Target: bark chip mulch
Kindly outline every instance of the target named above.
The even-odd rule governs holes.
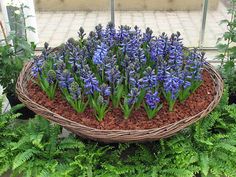
[[[203,71],[203,84],[183,103],[177,102],[173,112],[168,112],[168,106],[166,102],[163,103],[163,108],[160,110],[155,118],[151,120],[148,120],[144,107],[137,110],[134,110],[130,118],[126,121],[123,117],[123,114],[120,108],[114,109],[110,108],[102,122],[97,122],[96,118],[92,109],[88,107],[84,113],[76,113],[62,96],[60,92],[61,91],[57,91],[55,99],[51,101],[47,97],[43,92],[37,85],[32,82],[29,82],[27,89],[30,98],[37,103],[54,112],[68,119],[90,127],[93,127],[99,129],[105,129],[109,130],[114,129],[126,130],[133,129],[145,129],[156,128],[164,126],[175,122],[187,117],[195,115],[203,110],[207,108],[207,107],[213,99],[215,94],[214,83],[210,75],[207,71]]]

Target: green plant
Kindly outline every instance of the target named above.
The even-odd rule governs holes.
[[[96,117],[98,121],[102,121],[104,119],[105,115],[108,110],[108,102],[106,99],[105,101],[103,97],[99,95],[97,99],[98,100],[92,99],[92,106],[96,112]]]
[[[55,97],[57,87],[58,83],[56,80],[57,74],[56,76],[56,72],[53,69],[53,63],[51,62],[49,62],[42,67],[47,68],[47,72],[42,71],[38,71],[40,72],[40,75],[37,80],[32,80],[37,84],[38,84],[40,88],[44,91],[50,100],[54,99]],[[49,48],[48,43],[44,43],[44,47],[43,50],[44,56],[46,56],[50,57],[50,52],[51,48]],[[39,59],[37,57],[33,60],[38,61],[39,61]],[[36,64],[39,65],[40,63]]]
[[[15,155],[12,164],[13,175],[22,174],[25,176],[67,176],[71,168],[66,168],[74,157],[76,151],[80,152],[80,148],[83,148],[84,144],[72,136],[65,138],[60,138],[59,135],[61,132],[60,126],[56,125],[51,125],[47,120],[43,119],[39,116],[37,116],[26,124],[21,125],[18,132],[20,134],[20,138],[16,141],[11,143],[11,151],[13,151]]]
[[[70,94],[67,88],[61,89],[62,92],[64,96],[70,105],[79,113],[84,112],[84,111],[88,104],[89,100],[85,101],[84,100],[84,96],[82,95],[77,82],[73,81],[70,86],[69,89],[73,94]]]
[[[236,84],[235,86],[236,78],[236,70],[234,62],[235,62],[236,56],[236,45],[235,47],[236,41],[236,1],[234,0],[230,0],[231,4],[230,8],[228,10],[228,14],[230,15],[230,19],[225,19],[221,21],[221,24],[225,24],[227,28],[227,30],[223,35],[222,37],[218,39],[217,46],[217,48],[220,54],[216,57],[221,60],[221,66],[220,68],[223,75],[227,84],[229,85],[229,92],[231,93],[235,93],[236,91]]]
[[[123,85],[118,85],[115,90],[115,95],[114,93],[111,97],[112,102],[114,107],[117,108],[119,106],[121,98],[122,98],[123,94],[123,88],[124,90]]]
[[[23,12],[23,8],[24,9],[29,7],[22,5],[21,6],[18,10],[13,12],[13,16],[12,17],[13,19],[11,24],[14,28],[14,30],[10,31],[9,36],[6,36],[3,27],[2,23],[0,20],[1,30],[5,37],[5,44],[2,43],[0,46],[0,80],[1,86],[2,84],[5,89],[5,94],[6,92],[9,96],[15,94],[15,85],[19,74],[23,66],[24,62],[32,57],[35,46],[32,42],[31,44],[28,43],[26,33],[22,34],[24,35],[19,35],[20,31],[26,32],[27,31],[33,31],[35,30],[31,27],[25,26],[25,20],[30,17],[28,16],[26,17]]]
[[[120,106],[124,114],[124,118],[127,119],[128,119],[131,114],[134,107],[134,104],[129,104],[128,98],[126,98],[128,97],[124,98],[123,105],[121,103]]]
[[[17,125],[16,122],[14,122],[15,119],[20,116],[20,114],[15,112],[23,107],[23,105],[17,105],[10,110],[6,112],[2,113],[0,111],[0,175],[1,175],[8,170],[11,169],[12,159],[14,158],[14,154],[10,152],[10,143],[15,140],[17,139],[18,135],[16,132],[17,131],[12,131],[17,129]],[[2,108],[3,101],[3,97],[0,93],[0,108]]]
[[[150,119],[154,118],[161,108],[162,108],[163,104],[161,104],[157,107],[154,109],[149,108],[145,103],[144,106],[144,107],[148,117]]]

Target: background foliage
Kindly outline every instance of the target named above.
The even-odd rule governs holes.
[[[236,70],[235,66],[236,50],[236,6],[236,0],[230,0],[230,7],[228,10],[228,14],[230,15],[230,19],[225,19],[221,21],[221,24],[227,27],[227,29],[223,35],[218,39],[217,46],[216,46],[218,50],[219,54],[218,54],[217,58],[221,60],[221,71],[223,75],[225,81],[229,86],[229,90],[230,94],[232,94],[236,95],[236,84],[235,86],[236,78]]]
[[[15,28],[11,30],[9,34],[4,40],[4,44],[0,43],[0,84],[5,88],[4,92],[9,96],[11,96],[15,94],[15,85],[19,74],[22,69],[23,66],[25,61],[26,61],[32,57],[34,52],[35,46],[32,42],[30,45],[27,40],[26,31],[34,31],[33,27],[25,26],[25,20],[31,16],[25,16],[23,12],[24,9],[29,7],[22,5],[21,6],[17,11],[12,12],[13,14],[12,19],[12,23],[11,25]],[[4,30],[2,27],[0,32],[4,34]],[[24,31],[23,35],[19,33]]]

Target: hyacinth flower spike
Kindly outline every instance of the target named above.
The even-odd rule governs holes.
[[[98,65],[103,64],[104,60],[107,55],[108,51],[108,48],[106,44],[105,43],[101,43],[101,45],[99,45],[98,44],[97,49],[94,54],[93,59],[94,64]]]
[[[88,101],[85,102],[85,101],[82,95],[80,86],[79,85],[77,82],[73,81],[70,85],[69,88],[69,92],[64,92],[64,95],[66,99],[73,108],[79,113],[80,113],[84,112],[88,104]]]
[[[183,84],[183,82],[180,78],[176,77],[173,75],[168,74],[166,78],[165,77],[164,86],[163,93],[166,99],[169,106],[169,111],[173,111],[175,103],[178,97],[181,85]]]
[[[132,88],[139,88],[140,91],[138,97],[137,95],[137,100],[135,104],[135,109],[139,109],[143,102],[145,96],[146,90],[143,88],[142,87],[140,80],[141,80],[139,74],[136,74],[132,77],[130,77],[129,81]]]
[[[104,97],[109,97],[111,94],[111,87],[104,83],[100,86],[100,94]]]
[[[85,35],[87,34],[85,32],[82,26],[81,28],[80,26],[79,30],[78,35],[81,40],[83,40]]]
[[[111,98],[113,106],[116,108],[119,106],[121,98],[122,98],[124,90],[124,86],[121,84],[122,80],[121,74],[118,68],[118,66],[113,66],[115,67],[109,67],[107,68],[105,73],[106,75],[106,79],[108,80],[111,87]]]
[[[109,50],[106,44],[105,43],[101,43],[101,45],[98,45],[96,50],[95,50],[93,58],[93,63],[96,65],[100,65],[98,66],[102,68],[101,81],[104,81],[105,73],[104,68],[105,70],[104,65],[104,61],[106,56],[107,58],[108,50]]]
[[[104,119],[105,115],[109,109],[108,108],[108,101],[103,98],[103,96],[99,95],[97,99],[92,99],[92,105],[95,110],[96,113],[95,114],[98,121],[102,121]]]
[[[104,119],[105,115],[108,110],[109,97],[111,94],[111,88],[107,85],[104,83],[100,86],[99,94],[98,97],[95,97],[91,99],[92,103],[92,107],[94,108],[96,113],[95,114],[98,121],[102,121]]]
[[[183,83],[179,92],[178,97],[179,101],[182,103],[190,96],[192,92],[191,91],[193,87],[192,83],[192,79],[193,79],[191,75],[192,75],[192,73],[187,71],[184,69],[180,75],[181,79],[182,77]]]
[[[203,68],[204,60],[204,53],[199,54],[195,48],[193,51],[190,51],[190,54],[188,58],[187,57],[186,65],[183,71],[182,76],[184,82],[181,90],[179,94],[179,99],[182,104],[202,83],[201,72]]]
[[[191,91],[192,93],[201,85],[203,81],[202,80],[202,74],[203,66],[205,62],[205,54],[204,52],[198,53],[197,52],[195,48],[194,51],[194,52],[197,57],[195,59],[195,64],[193,65],[196,65],[192,67],[192,70],[194,70],[193,75],[193,79]]]
[[[37,77],[41,75],[42,75],[43,65],[44,65],[44,61],[42,57],[37,57],[35,58],[34,59],[34,64],[31,70],[32,75],[36,78]]]
[[[148,117],[150,119],[154,118],[161,108],[162,108],[163,104],[160,104],[160,101],[159,94],[156,90],[153,94],[152,91],[148,91],[146,94],[145,98],[145,102],[144,107]]]
[[[63,90],[69,91],[69,87],[70,85],[74,80],[74,79],[69,71],[70,70],[64,69],[66,70],[62,71],[62,73],[60,73],[58,78],[59,82],[59,87]]]
[[[95,76],[91,73],[90,73],[86,75],[85,75],[83,79],[84,81],[84,85],[85,93],[88,95],[92,95],[92,97],[95,93],[100,91],[99,84],[99,83]]]
[[[191,82],[190,82],[186,80],[185,80],[183,85],[182,86],[182,87],[178,95],[179,101],[182,103],[190,96],[192,92],[191,91],[192,87]]]
[[[134,107],[135,103],[137,103],[138,99],[138,95],[140,94],[139,90],[136,88],[132,88],[129,94],[124,98],[124,102],[122,106],[122,104],[120,104],[122,110],[124,114],[124,118],[127,119],[129,118],[131,114]]]
[[[55,97],[56,90],[57,86],[56,73],[54,70],[50,70],[45,74],[44,72],[39,78],[38,76],[38,81],[36,82],[46,94],[50,100],[53,100]]]

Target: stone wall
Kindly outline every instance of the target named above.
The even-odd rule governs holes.
[[[195,10],[200,10],[201,8],[202,0],[115,0],[115,9],[118,10],[173,10],[178,10],[182,11]],[[110,0],[35,0],[35,6],[37,10],[55,11],[66,10],[64,11],[73,10],[109,10],[110,4]],[[218,5],[219,1],[220,0],[210,0],[209,3],[209,9],[216,9]]]

